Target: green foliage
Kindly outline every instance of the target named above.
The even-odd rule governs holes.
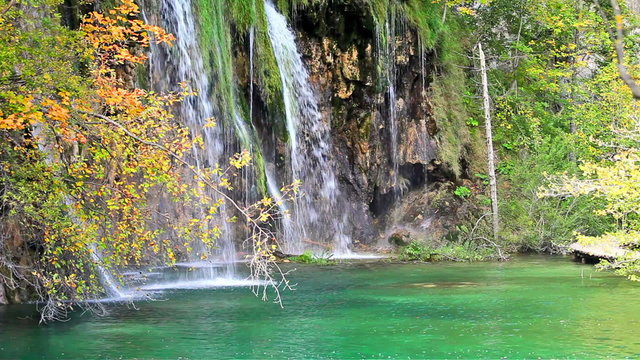
[[[459,197],[462,198],[466,198],[471,196],[472,194],[472,192],[468,187],[464,186],[459,186],[454,190],[454,194]]]
[[[412,0],[403,3],[401,10],[413,27],[418,30],[418,35],[422,42],[423,46],[427,49],[434,49],[440,41],[444,41],[443,36],[446,32],[446,26],[443,20],[443,9],[442,5],[432,1]]]
[[[619,100],[602,87],[603,79],[593,81],[587,76],[581,75],[588,65],[584,60],[584,52],[597,53],[604,59],[611,59],[611,40],[607,33],[607,25],[601,15],[585,4],[561,0],[530,1],[526,0],[494,0],[487,6],[481,6],[471,24],[496,63],[489,72],[494,124],[494,143],[499,161],[497,165],[502,230],[500,240],[502,245],[510,250],[534,249],[540,251],[555,251],[574,240],[574,233],[594,235],[609,231],[611,227],[610,219],[597,215],[596,210],[602,206],[602,200],[562,196],[540,197],[539,190],[549,185],[555,177],[551,174],[565,174],[573,176],[579,173],[579,160],[604,154],[583,139],[609,134],[600,138],[605,142],[612,139],[608,126],[614,113],[618,119],[624,117]],[[605,69],[600,63],[595,62],[594,75]],[[608,101],[598,104],[597,98],[607,95]]]
[[[229,12],[231,20],[235,26],[238,33],[244,34],[256,23],[257,15],[257,3],[262,3],[262,1],[256,0],[226,0],[226,7]]]
[[[32,8],[40,7],[49,14],[40,19],[34,19],[26,15],[24,10],[8,1],[0,1],[0,9],[8,9],[3,15],[0,24],[0,102],[6,104],[9,90],[43,96],[65,91],[72,93],[79,93],[86,90],[86,84],[81,77],[86,74],[90,62],[89,55],[83,42],[81,33],[60,26],[60,17],[51,10],[61,2],[39,0],[32,3]],[[15,25],[19,21],[21,25]]]
[[[482,261],[495,258],[496,254],[492,249],[488,248],[475,247],[470,245],[451,244],[440,247],[431,247],[422,243],[414,241],[401,250],[400,259],[404,261],[418,261],[422,262],[445,261],[456,261],[465,262]]]
[[[28,251],[28,244],[39,244],[48,233],[47,241],[43,247],[42,260],[37,262],[33,270],[46,290],[48,297],[63,300],[94,297],[102,293],[102,287],[95,275],[94,263],[91,258],[90,241],[98,237],[96,230],[76,225],[69,216],[71,210],[65,201],[64,195],[70,192],[69,185],[56,175],[59,170],[55,164],[47,164],[43,155],[34,151],[21,151],[2,146],[0,152],[0,184],[4,190],[0,199],[8,211],[2,216],[0,229],[4,232],[3,236],[19,236],[24,245],[19,251]],[[17,249],[1,248],[3,257],[11,257]],[[29,300],[41,300],[34,297]]]
[[[549,174],[560,173],[576,173],[577,169],[576,164],[568,160],[570,153],[575,147],[565,139],[546,137],[539,146],[539,151],[512,155],[508,172],[502,172],[499,182],[500,205],[503,241],[512,249],[527,249],[555,251],[561,246],[573,242],[573,235],[576,231],[585,234],[597,234],[609,228],[606,220],[593,213],[599,206],[598,202],[587,201],[583,199],[560,197],[539,198],[538,193],[540,188],[549,184]]]
[[[484,185],[489,185],[489,181],[490,179],[488,175],[480,173],[476,173],[474,176],[483,182]]]
[[[323,265],[329,265],[335,262],[327,258],[321,257],[315,255],[310,251],[305,251],[304,253],[298,256],[288,258],[291,262],[298,263],[306,264]]]
[[[638,103],[633,99],[627,86],[619,80],[616,67],[612,65],[601,68],[599,73],[580,90],[580,97],[591,95],[592,101],[576,104],[572,108],[575,114],[580,114],[576,125],[580,131],[570,138],[576,143],[577,153],[581,160],[578,167],[579,171],[554,176],[553,181],[540,190],[540,195],[547,197],[566,197],[576,201],[588,202],[594,206],[594,215],[609,227],[590,233],[579,231],[575,239],[583,246],[599,248],[617,248],[622,251],[616,258],[602,264],[602,268],[613,269],[633,280],[640,280],[640,253],[639,249],[640,219],[640,160],[640,137],[638,133],[637,113]]]

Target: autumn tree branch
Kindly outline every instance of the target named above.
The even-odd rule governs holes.
[[[268,242],[275,239],[272,233],[266,229],[259,219],[253,216],[250,211],[252,207],[246,208],[241,207],[238,203],[216,185],[180,156],[171,150],[159,143],[143,139],[130,131],[124,125],[109,117],[98,113],[90,112],[78,109],[77,111],[82,114],[97,118],[117,128],[139,143],[159,149],[181,164],[188,168],[191,173],[199,180],[233,206],[246,219],[251,229],[251,236],[246,240],[252,240],[254,255],[251,260],[249,265],[251,269],[252,278],[266,282],[262,285],[255,286],[253,290],[256,295],[262,294],[262,299],[267,301],[267,288],[270,287],[275,291],[275,297],[274,301],[282,307],[282,300],[280,292],[281,287],[292,291],[293,287],[286,278],[286,274],[272,259],[272,251],[268,250]],[[273,278],[271,268],[275,268],[281,279],[277,281]],[[275,202],[262,211],[271,212],[276,204]]]

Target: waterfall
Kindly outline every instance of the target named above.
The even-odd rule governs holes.
[[[98,272],[99,280],[107,296],[111,298],[123,298],[127,295],[121,291],[117,282],[112,273],[104,267],[96,243],[89,244],[91,255],[91,257]],[[43,136],[43,125],[40,123],[35,123],[32,128],[33,136],[36,141],[39,150],[47,155],[45,162],[52,165],[56,160],[54,157],[51,145],[48,145]],[[69,213],[70,218],[75,225],[81,227],[82,224],[74,212],[74,202],[71,197],[65,196],[64,201]]]
[[[222,126],[210,127],[204,125],[217,115],[213,105],[209,98],[213,86],[209,80],[211,76],[205,69],[202,53],[198,41],[198,34],[191,2],[187,0],[162,0],[160,25],[167,31],[175,35],[176,39],[173,46],[152,45],[150,55],[150,69],[151,83],[156,91],[176,90],[177,83],[184,82],[198,95],[187,97],[179,107],[179,118],[191,131],[193,136],[202,136],[205,145],[203,149],[193,146],[193,162],[198,169],[209,168],[221,164],[225,157],[225,134]],[[213,278],[222,275],[231,279],[235,274],[236,253],[232,229],[226,222],[227,215],[225,209],[221,207],[219,219],[208,226],[220,226],[223,235],[218,239],[219,247],[215,255],[224,265],[222,271],[212,266],[206,271],[197,271],[196,278]],[[192,260],[199,261],[202,256],[209,256],[209,251],[203,243],[192,256]],[[196,217],[204,218],[203,214],[206,209],[190,209],[197,212]],[[218,199],[218,195],[210,193],[209,195],[214,201]]]
[[[126,294],[120,290],[119,286],[111,273],[107,269],[102,266],[102,262],[100,258],[99,251],[95,243],[91,245],[91,256],[98,270],[100,280],[103,287],[106,293],[109,298],[114,298],[118,299],[126,297]]]
[[[389,151],[389,158],[392,169],[390,176],[390,182],[391,190],[395,192],[396,196],[400,194],[398,190],[399,168],[398,130],[396,105],[397,101],[396,92],[396,30],[396,11],[395,6],[391,5],[388,16],[383,24],[377,24],[376,38],[378,59],[382,62],[381,69],[380,78],[384,79],[387,90],[387,109],[381,113],[386,114],[389,140],[390,144]]]
[[[335,256],[349,255],[351,240],[345,233],[346,213],[343,217],[337,216],[340,210],[340,193],[330,157],[331,143],[329,128],[322,120],[314,92],[309,80],[309,76],[295,42],[295,37],[284,16],[278,12],[272,3],[268,0],[265,4],[269,35],[280,73],[286,120],[286,126],[289,136],[287,164],[291,179],[301,181],[302,195],[294,201],[291,224],[283,224],[283,234],[288,253],[299,253],[308,248],[312,248],[309,244],[328,243],[333,244]]]
[[[396,95],[396,69],[395,65],[396,57],[395,30],[395,11],[392,11],[391,19],[386,22],[385,26],[387,37],[387,48],[386,52],[388,57],[387,66],[388,96],[389,107],[388,114],[388,119],[391,144],[390,149],[390,157],[392,165],[392,185],[396,194],[400,194],[397,190],[398,182],[399,163],[398,144],[398,131],[396,105],[397,100]]]

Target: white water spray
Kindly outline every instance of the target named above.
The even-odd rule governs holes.
[[[326,243],[333,244],[335,254],[349,254],[351,242],[345,231],[346,218],[338,216],[340,193],[330,157],[331,145],[329,127],[322,119],[308,73],[296,46],[294,33],[288,26],[286,18],[278,12],[272,3],[267,0],[265,6],[270,38],[279,69],[286,117],[286,126],[289,136],[289,145],[288,163],[291,179],[302,181],[302,196],[296,199],[293,207],[291,228],[284,227],[284,236],[288,252],[299,253],[308,248],[312,248],[311,244]]]
[[[157,91],[166,91],[175,90],[176,83],[185,82],[197,95],[186,98],[180,105],[180,119],[191,131],[193,136],[202,136],[205,144],[204,149],[193,146],[193,160],[198,169],[208,168],[218,165],[224,159],[225,149],[225,135],[220,126],[212,127],[204,126],[216,115],[212,103],[209,98],[212,86],[209,80],[210,75],[206,72],[200,47],[198,43],[197,32],[191,1],[187,0],[164,0],[161,4],[161,26],[177,38],[172,47],[152,44],[150,58],[150,66],[151,82]],[[227,215],[223,206],[217,220],[208,226],[220,226],[223,235],[218,239],[219,248],[213,256],[225,264],[223,270],[213,265],[206,271],[193,272],[194,280],[211,279],[221,276],[234,278],[236,270],[236,253],[233,230],[226,222]],[[193,256],[193,260],[198,260],[203,256],[210,256],[208,247],[202,243]],[[203,218],[204,209],[198,209],[197,217]],[[219,195],[209,194],[215,201]]]

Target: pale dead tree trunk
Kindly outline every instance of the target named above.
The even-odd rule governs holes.
[[[0,280],[0,305],[7,305],[8,303],[6,296],[4,285],[1,279]]]
[[[497,239],[500,225],[499,220],[498,205],[497,182],[495,168],[495,157],[492,136],[492,124],[490,104],[490,99],[487,74],[487,69],[485,55],[481,43],[478,43],[478,48],[480,60],[482,82],[483,106],[485,117],[485,123],[487,147],[488,177],[489,175],[492,209],[492,224],[494,239]]]
[[[627,0],[626,2],[628,7],[631,12],[636,14],[640,14],[640,0]]]
[[[629,72],[625,64],[624,33],[624,18],[619,4],[617,0],[611,0],[611,4],[614,12],[616,25],[615,42],[615,47],[618,60],[618,70],[622,79],[631,90],[634,98],[640,100],[640,87]],[[629,2],[635,7],[637,4],[634,0]]]

